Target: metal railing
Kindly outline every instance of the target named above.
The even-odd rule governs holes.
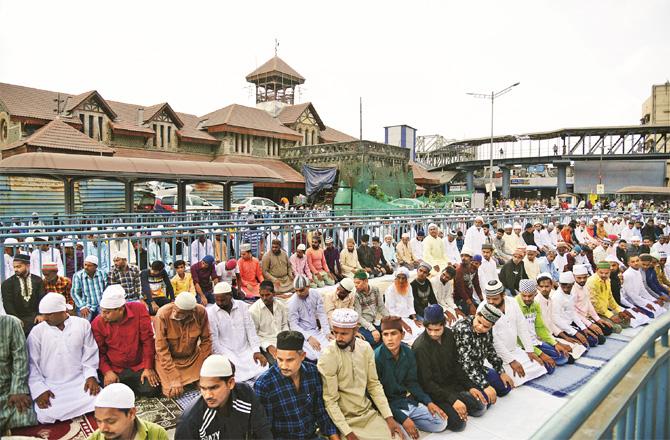
[[[668,334],[670,330],[670,313],[666,313],[654,320],[631,341],[611,360],[539,430],[531,437],[536,440],[551,438],[565,439],[569,438],[590,439],[608,438],[623,439],[670,439],[670,419],[668,407],[670,400],[668,384],[670,376],[670,352]]]

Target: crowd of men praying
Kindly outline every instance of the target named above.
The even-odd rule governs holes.
[[[419,438],[419,432],[462,431],[470,417],[484,417],[493,405],[505,405],[503,397],[525,383],[566,367],[623,328],[644,326],[670,308],[670,227],[661,219],[633,215],[621,217],[574,217],[561,213],[553,221],[503,224],[476,216],[464,231],[447,229],[428,221],[320,230],[318,224],[305,231],[251,229],[233,253],[201,232],[182,256],[166,261],[164,242],[157,239],[148,266],[141,268],[124,235],[89,241],[92,246],[104,246],[113,265],[104,268],[100,249],[77,249],[79,242],[64,237],[55,247],[50,236],[29,242],[11,237],[4,238],[5,277],[0,308],[0,436],[18,427],[62,421],[93,412],[99,428],[90,438],[168,438],[164,428],[137,416],[135,397],[179,397],[189,390],[198,390],[201,396],[181,414],[174,437],[178,439],[268,438],[289,439],[354,439]],[[69,258],[82,258],[79,265],[61,261],[61,251]]]

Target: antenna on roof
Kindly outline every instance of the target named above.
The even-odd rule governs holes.
[[[278,54],[279,41],[276,37],[274,40],[274,48],[275,56],[279,55]]]
[[[55,101],[57,105],[57,108],[54,110],[56,114],[57,118],[60,117],[61,113],[61,103],[63,103],[63,101],[61,98],[61,94],[59,93],[57,93],[57,98],[53,100]]]

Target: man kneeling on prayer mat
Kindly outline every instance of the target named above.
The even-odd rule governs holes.
[[[496,352],[503,361],[506,373],[513,378],[515,386],[519,386],[526,382],[541,376],[547,373],[543,361],[535,354],[527,323],[518,304],[513,297],[505,295],[504,287],[499,280],[490,280],[486,287],[486,303],[495,307],[502,312],[502,316],[493,327],[493,341]],[[478,310],[483,308],[484,303],[481,303]],[[518,346],[520,341],[522,347]]]
[[[155,333],[156,361],[156,370],[160,379],[163,394],[167,397],[172,398],[180,396],[184,391],[184,386],[197,381],[202,363],[211,353],[212,348],[211,335],[207,313],[205,307],[197,303],[194,294],[179,294],[175,302],[164,305],[159,310],[154,321]]]
[[[124,288],[118,284],[107,286],[99,303],[101,313],[92,321],[92,331],[100,352],[100,372],[102,373],[104,386],[119,382],[128,385],[140,396],[154,397],[160,393],[158,376],[154,368],[155,364],[155,345],[154,334],[147,306],[140,302],[126,302]]]
[[[343,438],[362,440],[387,439],[393,437],[402,438],[402,429],[394,419],[377,373],[373,351],[368,343],[357,337],[359,317],[355,310],[342,308],[334,311],[332,317],[332,332],[335,338],[326,348],[319,359],[317,366],[323,381],[323,394],[326,410]]]
[[[607,320],[619,324],[624,328],[630,327],[634,328],[646,324],[651,320],[648,316],[630,309],[626,309],[620,306],[613,297],[610,281],[610,264],[605,261],[598,263],[596,273],[589,277],[586,286],[589,292],[593,306],[598,314],[607,322]]]
[[[253,381],[261,374],[267,370],[267,361],[260,351],[260,342],[246,302],[233,299],[231,286],[226,282],[220,282],[214,288],[213,293],[216,305],[207,310],[211,332],[212,348],[213,353],[225,355],[236,367],[236,378],[237,382]]]
[[[274,439],[301,440],[311,440],[327,436],[332,440],[339,440],[336,428],[325,409],[323,398],[323,389],[316,365],[305,361],[306,357],[303,350],[304,336],[298,331],[281,331],[276,338],[276,363],[255,382],[254,388],[270,422]],[[316,435],[318,426],[320,435]]]
[[[539,303],[535,302],[538,287],[536,280],[526,279],[520,281],[519,293],[515,298],[527,323],[527,327],[534,347],[534,352],[542,361],[549,375],[554,373],[556,367],[567,364],[569,357],[569,347],[561,344],[555,340],[551,332],[546,325]],[[547,273],[540,273],[536,278],[551,281],[551,275]]]
[[[431,398],[422,388],[417,379],[417,363],[414,352],[407,345],[402,343],[404,331],[401,322],[401,318],[397,316],[389,316],[382,319],[381,323],[382,337],[383,344],[375,348],[375,362],[379,379],[383,387],[395,420],[402,425],[404,431],[413,439],[420,437],[417,429],[426,432],[443,432],[447,427],[447,415]]]
[[[113,383],[102,389],[95,400],[95,419],[99,428],[87,440],[135,439],[148,440],[168,440],[168,435],[165,429],[155,423],[141,419],[137,415],[137,409],[135,405],[135,395],[130,387],[121,383]]]
[[[199,387],[201,396],[182,415],[177,425],[174,440],[186,440],[201,439],[205,440],[272,439],[272,432],[264,409],[252,388],[247,383],[236,383],[235,376],[236,368],[224,355],[213,354],[205,360],[200,371]]]
[[[288,300],[288,319],[290,329],[301,332],[305,338],[304,350],[308,359],[315,361],[319,358],[328,343],[333,337],[331,334],[327,316],[324,310],[323,301],[320,293],[314,290],[309,288],[309,280],[303,275],[298,275],[294,281],[295,294]]]
[[[68,311],[72,307],[66,304],[65,296],[51,291],[43,297],[39,304],[39,312],[45,319],[33,328],[27,339],[30,365],[29,384],[31,394],[35,402],[35,412],[40,423],[53,423],[59,420],[67,420],[93,411],[95,396],[101,390],[96,378],[99,361],[98,347],[93,336],[90,323],[86,319],[69,315]]]

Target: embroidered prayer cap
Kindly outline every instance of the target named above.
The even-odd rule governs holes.
[[[215,285],[213,290],[213,294],[222,294],[231,293],[232,289],[231,285],[227,282],[223,281],[224,282],[220,282]]]
[[[588,274],[588,271],[585,265],[581,264],[577,264],[573,266],[573,273],[575,276],[586,275]]]
[[[359,317],[358,313],[355,310],[347,308],[342,308],[338,309],[335,309],[332,314],[331,321],[332,327],[345,328],[354,328],[358,325]]]
[[[57,263],[53,262],[44,262],[42,265],[42,270],[58,270]]]
[[[434,223],[430,223],[428,227],[429,232],[430,230],[435,228],[436,229],[439,227]]]
[[[522,279],[519,283],[519,289],[518,289],[520,293],[531,293],[536,292],[537,288],[537,281],[532,279]]]
[[[502,283],[497,279],[489,280],[485,288],[485,292],[486,296],[491,296],[493,297],[502,294],[504,291],[504,287]]]
[[[350,292],[354,290],[355,286],[354,281],[350,278],[347,277],[342,279],[339,283],[340,287],[341,287],[348,292]]]
[[[410,234],[408,233],[403,233],[401,236],[401,238],[409,238],[410,236]]]
[[[511,229],[513,228],[512,224],[508,223],[504,225],[503,229]]]
[[[297,331],[291,330],[285,330],[277,334],[277,343],[276,348],[280,350],[284,350],[297,351],[302,350],[305,340],[303,334]]]
[[[125,297],[126,293],[124,288],[119,284],[114,284],[108,286],[104,291],[99,304],[101,308],[106,309],[115,309],[123,306],[126,302]]]
[[[333,243],[333,238],[331,237],[326,237],[325,242],[326,244],[331,243]]]
[[[230,258],[232,259],[227,260],[225,264],[225,269],[228,270],[232,270],[236,267],[237,263],[237,262],[234,258]]]
[[[606,261],[601,261],[596,265],[597,269],[610,269],[610,264]]]
[[[396,277],[399,275],[404,275],[408,280],[409,276],[409,271],[406,267],[402,266],[400,266],[397,271],[396,273]]]
[[[423,261],[419,264],[418,269],[422,268],[428,271],[429,273],[432,269],[432,267],[427,262]]]
[[[368,280],[368,275],[366,271],[362,270],[358,270],[354,275],[354,279]]]
[[[492,305],[486,303],[479,311],[482,317],[493,324],[494,324],[502,317],[502,313],[499,309]]]
[[[97,256],[92,255],[88,255],[85,259],[84,262],[93,264],[97,266],[99,265],[99,261]]]
[[[306,248],[305,244],[302,244],[302,243],[297,246],[297,250],[305,251],[306,249]]]
[[[537,252],[537,247],[534,245],[527,245],[526,247],[526,251],[533,251]]]
[[[481,246],[482,250],[493,250],[494,248],[491,244],[487,243],[486,243]]]
[[[381,323],[381,331],[390,330],[397,330],[402,333],[404,331],[402,325],[402,318],[395,316],[387,316],[382,318]]]
[[[484,220],[482,216],[476,216],[474,220],[475,222],[479,221],[483,222]]]
[[[49,292],[42,298],[39,304],[39,313],[42,314],[54,313],[59,312],[63,312],[68,310],[72,310],[72,305],[66,304],[65,297],[61,294],[53,292]]]
[[[189,311],[195,309],[197,302],[195,296],[191,294],[187,295],[183,294],[179,294],[176,298],[174,302],[178,309],[185,311]]]
[[[200,377],[229,377],[233,375],[232,366],[229,360],[226,356],[219,354],[211,354],[203,363],[200,372]]]
[[[244,243],[240,245],[240,251],[243,252],[247,252],[251,251],[251,244],[247,243]]]
[[[16,254],[13,261],[17,261],[30,264],[30,257],[29,255],[21,254]]]
[[[102,388],[96,397],[94,406],[98,408],[130,409],[135,407],[135,395],[132,389],[123,383],[113,383]]]
[[[308,288],[310,284],[310,282],[308,278],[304,275],[297,275],[294,280],[293,285],[294,289],[301,289]]]
[[[424,325],[437,324],[441,323],[445,320],[444,309],[439,304],[432,304],[424,309]]]

